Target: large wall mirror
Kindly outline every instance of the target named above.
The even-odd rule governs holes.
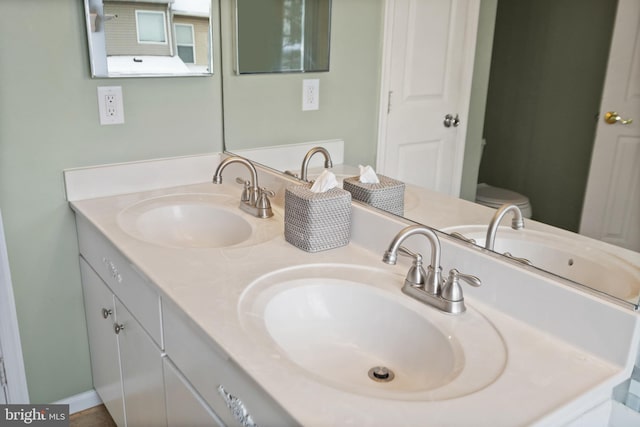
[[[211,0],[84,0],[92,76],[101,78],[116,77],[204,76],[212,75],[213,70],[212,45],[212,21],[218,17],[213,9]]]
[[[236,71],[241,74],[290,72],[316,72],[329,70],[330,23],[331,15],[331,0],[235,0]]]
[[[468,133],[465,152],[462,193],[467,200],[474,200],[478,179],[494,180],[492,184],[521,192],[531,198],[534,221],[577,233],[577,217],[580,213],[595,130],[615,13],[606,2],[575,0],[577,9],[549,0],[530,0],[513,9],[506,0],[481,0],[479,45],[485,39],[485,56],[476,54],[476,64],[487,66],[484,71],[477,65],[474,74],[486,72],[485,93],[477,109],[472,106],[467,121],[479,123],[479,130],[473,137]],[[331,15],[331,72],[312,76],[320,79],[320,107],[318,111],[302,112],[300,104],[302,75],[270,75],[238,76],[233,69],[233,7],[230,0],[221,2],[225,147],[230,152],[267,147],[336,139],[344,141],[344,162],[351,165],[376,165],[379,118],[387,94],[381,91],[385,9],[389,2],[382,0],[333,0]],[[618,288],[592,288],[636,307],[639,301],[640,277],[640,253],[626,250],[624,261],[615,255],[610,260],[624,273]],[[491,63],[492,49],[502,51],[521,42],[504,34],[508,27],[542,32],[528,38],[529,42],[540,42],[519,51],[522,58],[502,61],[497,57]],[[588,40],[594,40],[586,51],[601,56],[586,59],[588,66],[571,58],[576,49],[569,43],[579,39],[575,33],[586,29]],[[579,261],[577,256],[561,269],[549,271],[588,286],[588,274],[582,278],[564,273]],[[409,219],[442,229],[443,225],[412,209],[404,214]],[[504,94],[517,94],[523,108],[537,107],[521,114]],[[534,64],[543,64],[546,68],[526,68],[526,52],[535,53]],[[577,85],[588,83],[584,67],[594,69],[593,82],[588,90]],[[578,108],[568,111],[572,95],[566,88],[578,93]],[[625,213],[639,224],[637,208],[630,207]],[[433,205],[445,200],[434,193],[428,193]],[[518,71],[537,86],[526,86]],[[606,22],[593,25],[594,14]],[[582,254],[593,260],[593,256],[576,248],[576,254]],[[615,283],[616,279],[608,277],[600,283]],[[636,170],[640,159],[630,159]],[[550,83],[549,89],[542,90],[541,83]],[[483,136],[488,144],[482,153]],[[594,28],[602,29],[603,34],[595,34]],[[610,245],[611,254],[616,254],[616,247]],[[552,45],[560,46],[559,50],[549,50]],[[501,81],[508,85],[502,88],[498,86]],[[521,18],[521,25],[512,23]]]

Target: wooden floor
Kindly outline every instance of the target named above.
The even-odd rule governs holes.
[[[71,415],[70,418],[70,427],[116,427],[116,425],[103,404]]]

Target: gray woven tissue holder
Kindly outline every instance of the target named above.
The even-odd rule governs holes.
[[[343,182],[343,188],[352,194],[353,199],[366,203],[372,206],[400,216],[404,216],[404,199],[405,183],[382,175],[378,175],[379,183],[361,183],[358,176],[345,178]]]
[[[300,185],[287,188],[285,192],[285,203],[284,232],[286,241],[302,250],[309,252],[316,252],[344,246],[349,243],[351,234],[351,194],[343,189],[335,188],[322,193],[311,192],[308,185]]]

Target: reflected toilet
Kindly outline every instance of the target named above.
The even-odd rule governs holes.
[[[528,198],[528,197],[514,191],[489,185],[485,183],[479,183],[477,187],[476,198],[476,203],[489,207],[497,209],[504,204],[514,204],[521,210],[522,214],[525,218],[532,218],[532,207]]]
[[[505,204],[513,204],[518,207],[525,218],[532,218],[532,207],[528,197],[514,191],[498,187],[495,187],[485,183],[478,183],[477,185],[475,202],[482,205],[496,209]],[[487,142],[485,138],[482,138],[479,162],[481,162]]]

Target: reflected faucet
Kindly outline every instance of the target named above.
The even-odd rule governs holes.
[[[513,213],[511,229],[518,230],[524,228],[524,223],[523,216],[520,210],[516,205],[510,204],[505,204],[500,207],[494,215],[489,224],[485,241],[485,249],[493,250],[498,227],[504,216],[509,212]]]
[[[473,286],[481,286],[481,280],[474,276],[460,273],[455,269],[451,269],[447,280],[443,284],[440,263],[441,249],[440,242],[434,231],[424,225],[412,225],[404,228],[395,236],[386,252],[384,253],[382,261],[395,266],[398,253],[414,258],[413,263],[405,279],[402,289],[403,293],[421,302],[428,304],[448,313],[459,314],[466,310],[462,289],[459,283],[460,278]],[[422,255],[418,253],[413,253],[401,245],[406,238],[419,234],[425,236],[431,244],[431,260],[426,275],[422,265]]]
[[[214,174],[212,182],[215,184],[222,184],[222,172],[230,163],[239,163],[244,165],[249,169],[250,175],[250,181],[244,181],[245,186],[241,198],[240,209],[254,216],[261,218],[268,218],[273,216],[271,205],[268,196],[273,196],[276,194],[265,188],[260,188],[258,184],[258,176],[255,166],[247,159],[237,156],[232,156],[224,159],[218,166]]]
[[[325,159],[324,166],[326,168],[332,168],[333,166],[331,158],[329,152],[323,147],[318,146],[311,149],[307,152],[304,158],[302,163],[301,170],[300,179],[307,182],[307,173],[308,165],[310,160],[313,155],[319,152],[323,154]]]

